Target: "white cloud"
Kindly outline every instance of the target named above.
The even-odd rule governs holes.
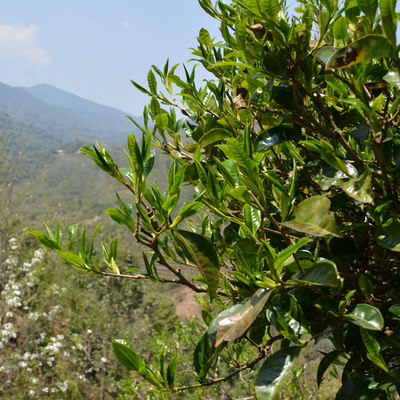
[[[43,65],[47,64],[52,60],[45,50],[35,44],[38,29],[37,26],[33,24],[27,26],[19,24],[15,25],[0,24],[0,59],[4,61],[28,61],[35,64]]]

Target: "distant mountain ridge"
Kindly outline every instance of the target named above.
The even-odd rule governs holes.
[[[138,133],[137,129],[126,117],[126,112],[98,104],[46,84],[37,85],[32,87],[12,87],[0,82],[0,110],[8,113],[11,119],[26,125],[30,124],[44,130],[66,142],[79,139],[92,143],[97,139],[107,144],[112,143],[120,143],[126,140],[126,133]],[[135,118],[140,122],[141,118]]]

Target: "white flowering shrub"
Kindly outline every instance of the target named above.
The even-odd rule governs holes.
[[[85,275],[70,274],[67,266],[51,258],[40,249],[34,250],[12,238],[8,244],[8,254],[1,266],[0,293],[0,399],[58,399],[115,399],[122,390],[122,380],[129,376],[113,356],[110,341],[122,332],[151,353],[152,335],[148,334],[162,307],[166,306],[162,295],[156,294],[160,301],[155,303],[153,292],[145,293],[141,285],[130,282],[123,283],[101,280],[94,282]],[[169,319],[156,327],[163,329],[169,323],[174,330],[176,319],[171,301],[168,306],[172,309]],[[118,314],[118,318],[111,317]]]

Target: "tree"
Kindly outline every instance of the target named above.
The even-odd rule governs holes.
[[[399,284],[400,218],[399,188],[400,146],[400,81],[394,0],[320,1],[298,1],[293,13],[279,0],[234,0],[228,4],[221,1],[199,0],[201,7],[220,23],[221,43],[201,29],[193,56],[212,76],[199,88],[193,70],[184,69],[183,80],[167,62],[162,70],[153,65],[148,74],[148,89],[132,81],[136,88],[152,97],[149,106],[144,108],[141,144],[133,135],[128,135],[127,168],[120,168],[101,144],[81,149],[100,167],[123,185],[131,193],[133,206],[117,196],[119,207],[105,210],[115,222],[125,226],[150,253],[143,254],[146,271],[127,272],[117,262],[117,238],[104,248],[105,267],[93,257],[93,239],[87,252],[83,233],[79,250],[73,250],[76,225],[69,227],[68,244],[62,245],[60,225],[55,233],[32,232],[41,242],[79,269],[99,275],[153,280],[156,284],[172,282],[190,287],[195,293],[204,293],[223,310],[216,315],[203,314],[208,329],[194,351],[195,376],[193,385],[182,387],[175,383],[178,358],[171,358],[167,369],[151,370],[128,342],[118,339],[113,341],[114,354],[126,368],[137,372],[159,391],[181,391],[222,382],[247,369],[259,369],[254,388],[258,399],[273,399],[292,363],[306,344],[328,338],[334,349],[323,356],[316,375],[319,384],[330,365],[343,364],[342,386],[335,398],[389,398],[400,383]],[[156,155],[153,146],[172,159],[165,193],[148,180]],[[228,376],[216,376],[210,373],[218,359],[234,369]],[[241,361],[238,348],[254,347],[255,357]],[[183,186],[195,189],[192,201],[180,202]],[[159,276],[160,268],[166,268],[175,278]],[[197,268],[202,275],[193,277],[191,266]],[[184,115],[179,120],[175,110]]]

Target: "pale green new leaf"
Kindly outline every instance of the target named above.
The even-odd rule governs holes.
[[[333,213],[329,211],[330,207],[330,201],[327,197],[321,196],[313,196],[302,201],[296,208],[294,212],[294,219],[292,220],[281,223],[283,225],[294,230],[314,236],[326,236],[331,235],[339,237],[342,236],[339,228],[336,223]]]

